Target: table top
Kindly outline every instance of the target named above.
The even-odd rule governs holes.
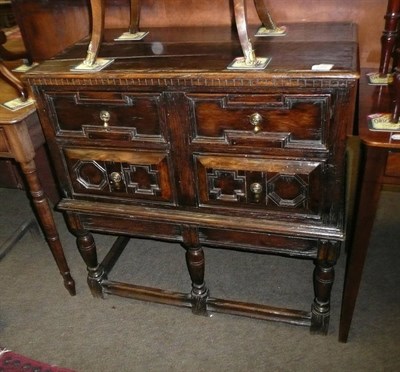
[[[371,130],[368,121],[368,115],[379,113],[391,113],[393,109],[394,99],[394,90],[392,85],[384,86],[370,85],[368,82],[367,75],[371,70],[362,69],[361,73],[359,90],[358,133],[361,141],[369,146],[400,149],[400,140],[393,138],[393,135],[399,135],[400,138],[400,131],[391,131]]]

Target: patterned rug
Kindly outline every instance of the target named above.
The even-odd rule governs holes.
[[[61,368],[56,366],[43,363],[31,359],[15,353],[9,350],[0,347],[0,372],[77,372],[70,369]]]

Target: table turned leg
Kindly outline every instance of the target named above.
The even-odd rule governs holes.
[[[205,265],[205,259],[204,252],[199,242],[197,230],[188,227],[183,229],[183,235],[184,245],[186,249],[186,260],[189,273],[192,283],[192,289],[191,294],[193,301],[192,313],[199,315],[207,315],[206,303],[209,293],[204,281]]]
[[[98,263],[97,252],[95,242],[93,237],[91,233],[85,230],[76,230],[72,229],[72,232],[76,235],[77,239],[77,245],[80,253],[83,259],[87,266],[88,274],[87,281],[93,297],[103,298],[104,296],[101,284],[102,281],[107,278],[106,274],[102,266]]]
[[[192,309],[193,313],[200,315],[207,315],[206,302],[208,295],[208,290],[205,284],[204,280],[205,262],[203,249],[199,247],[187,249],[186,256],[187,264],[189,272],[192,282],[192,289],[191,294],[194,301],[193,307]]]
[[[45,196],[42,186],[37,175],[35,162],[33,160],[26,162],[19,162],[28,184],[34,207],[36,209],[38,218],[51,251],[61,274],[63,278],[65,287],[71,295],[76,295],[75,283],[70,274],[70,270],[67,263],[59,237],[51,208],[47,199]]]
[[[328,241],[322,240],[318,250],[318,256],[315,262],[314,279],[314,284],[315,296],[311,311],[311,323],[310,332],[314,334],[321,334],[326,335],[328,331],[330,316],[330,302],[331,292],[334,281],[335,273],[334,269],[340,250],[340,243],[336,241]]]
[[[345,279],[343,293],[339,331],[339,342],[347,342],[360,284],[368,247],[370,237],[378,205],[379,199],[386,162],[387,154],[386,149],[371,147],[362,144],[362,157],[360,167],[360,178],[359,182],[360,188],[356,202],[356,219],[353,240],[348,254]]]
[[[384,17],[385,19],[385,23],[384,30],[381,37],[381,56],[379,70],[380,75],[383,76],[389,72],[390,64],[394,50],[398,37],[398,23],[400,15],[400,0],[388,0],[387,11]]]
[[[392,117],[391,119],[392,123],[397,123],[399,122],[400,114],[400,66],[396,66],[393,78],[393,82],[395,94],[395,98],[392,113]]]

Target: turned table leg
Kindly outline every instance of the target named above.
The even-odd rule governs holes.
[[[397,41],[398,35],[397,27],[400,14],[400,0],[388,0],[387,11],[385,17],[385,25],[384,30],[381,37],[381,56],[379,70],[379,74],[382,76],[386,75],[389,71],[391,58]]]
[[[330,301],[331,291],[334,281],[334,266],[336,263],[340,250],[340,243],[335,241],[321,241],[318,252],[318,256],[315,263],[316,266],[314,272],[314,284],[315,296],[311,311],[311,326],[310,331],[313,333],[326,335],[328,331],[330,316]]]
[[[101,284],[102,280],[106,279],[106,275],[102,266],[98,263],[97,252],[95,242],[93,237],[91,233],[85,230],[74,230],[73,228],[73,232],[77,238],[77,245],[80,253],[83,259],[87,266],[88,274],[87,281],[90,289],[93,296],[102,298],[104,297],[102,288]]]
[[[29,192],[32,198],[33,206],[37,213],[37,217],[59,270],[64,280],[64,285],[71,295],[75,295],[75,283],[70,274],[70,272],[59,237],[51,208],[37,174],[35,160],[34,162],[35,150],[28,129],[28,122],[32,120],[32,115],[22,121],[3,126],[10,147],[12,156],[19,163],[28,185]]]
[[[192,283],[192,289],[191,294],[193,301],[192,312],[198,315],[207,315],[206,303],[209,293],[204,281],[205,265],[205,261],[204,252],[199,242],[197,230],[189,227],[184,228],[183,239],[184,237],[184,245],[186,249],[186,260],[189,273]]]
[[[391,121],[393,122],[391,123],[397,123],[399,122],[400,114],[400,66],[396,66],[395,71],[393,77],[393,81],[395,94],[395,98],[393,108]]]
[[[194,301],[194,304],[192,309],[195,314],[203,315],[207,315],[206,302],[208,295],[208,290],[205,284],[204,280],[205,262],[203,249],[199,247],[187,249],[186,256],[187,264],[189,272],[192,282],[192,289],[191,294]]]
[[[70,274],[70,272],[59,237],[56,226],[50,206],[37,175],[35,163],[32,160],[28,162],[21,162],[20,165],[27,181],[34,206],[37,212],[38,218],[49,246],[61,274],[63,278],[65,287],[71,295],[76,295],[75,283]]]

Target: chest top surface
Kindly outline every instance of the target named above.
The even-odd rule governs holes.
[[[152,28],[146,38],[138,42],[117,42],[113,40],[122,30],[106,30],[100,53],[100,58],[109,58],[115,61],[99,72],[76,72],[71,70],[82,61],[85,55],[88,40],[83,40],[69,48],[52,60],[46,61],[25,76],[31,85],[121,85],[194,86],[198,85],[217,86],[251,87],[286,84],[301,86],[307,83],[303,79],[312,79],[311,84],[318,85],[318,79],[331,80],[331,85],[339,81],[358,79],[358,50],[355,24],[350,23],[299,23],[288,25],[287,35],[280,37],[256,37],[254,43],[254,47],[257,57],[267,57],[271,60],[265,70],[230,70],[226,68],[234,58],[241,56],[240,44],[233,29],[219,27],[195,28]],[[319,65],[333,65],[327,72],[314,68]],[[249,27],[250,35],[254,35],[258,27]]]

